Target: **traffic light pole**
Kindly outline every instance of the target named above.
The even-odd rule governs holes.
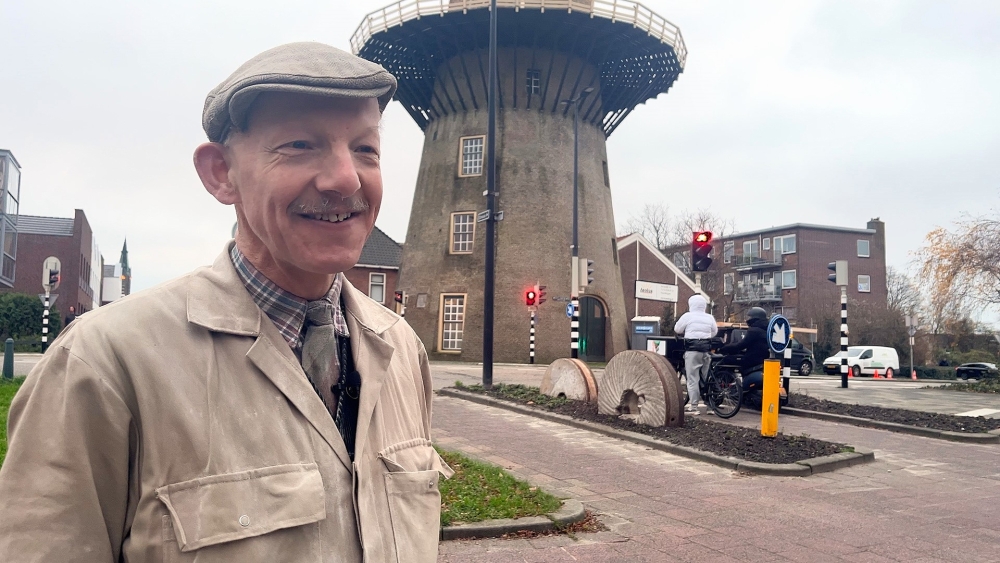
[[[529,364],[535,364],[535,338],[536,332],[535,328],[536,324],[536,313],[533,308],[530,312],[530,325],[529,348]]]
[[[840,286],[841,296],[841,388],[848,388],[848,358],[847,354],[848,348],[848,331],[847,308],[847,286]]]
[[[48,285],[43,289],[45,289],[42,318],[42,339],[41,349],[42,353],[46,352],[48,345],[49,321],[50,297],[50,290]]]

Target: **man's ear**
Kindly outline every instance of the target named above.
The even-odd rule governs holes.
[[[221,203],[231,205],[239,202],[239,194],[229,179],[230,166],[226,158],[227,148],[219,143],[205,143],[196,148],[194,155],[194,166],[207,191]]]

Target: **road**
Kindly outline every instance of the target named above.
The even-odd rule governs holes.
[[[874,449],[876,462],[804,478],[750,476],[555,423],[447,397],[434,398],[434,440],[445,448],[457,449],[495,463],[537,486],[580,499],[609,529],[603,532],[541,538],[442,542],[439,562],[503,563],[581,561],[682,562],[705,561],[724,563],[736,561],[923,562],[1000,561],[1000,521],[995,516],[1000,494],[1000,446],[956,443],[790,416],[780,417],[781,431]],[[792,389],[827,398],[873,404],[906,402],[956,413],[975,405],[1000,406],[992,397],[975,397],[920,387],[934,382],[851,380],[849,389],[839,389],[839,378],[793,378]],[[435,387],[480,381],[481,366],[434,362],[432,366]],[[494,382],[538,384],[545,367],[496,365]],[[726,423],[760,427],[760,413],[745,410]]]

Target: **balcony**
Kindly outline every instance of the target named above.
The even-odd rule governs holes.
[[[741,255],[734,255],[732,264],[734,269],[741,272],[774,268],[778,268],[782,266],[782,255],[778,254],[773,256]]]
[[[752,303],[775,302],[780,302],[782,298],[781,288],[771,286],[753,285],[748,287],[738,287],[734,295],[734,303]]]

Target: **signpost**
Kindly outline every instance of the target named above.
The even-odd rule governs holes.
[[[659,301],[676,303],[678,300],[678,287],[674,285],[636,280],[635,285],[635,295],[637,299],[642,299]]]
[[[779,360],[765,360],[763,379],[763,392],[761,434],[766,437],[776,437],[778,429],[778,407],[780,400],[778,388],[780,379]],[[775,315],[770,318],[766,331],[769,348],[776,354],[787,357],[786,350],[790,353],[791,326],[788,320],[780,315]]]

